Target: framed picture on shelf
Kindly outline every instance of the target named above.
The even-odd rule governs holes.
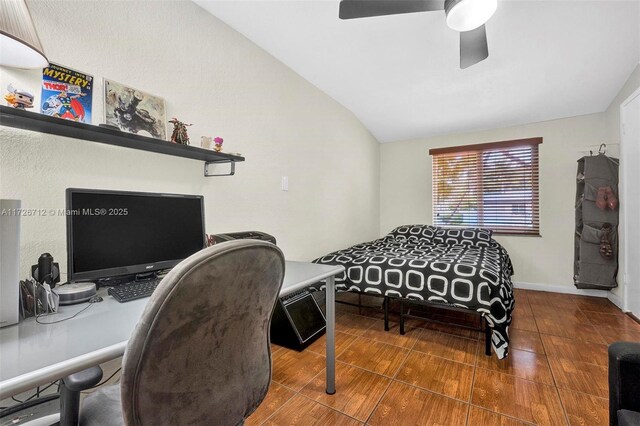
[[[163,98],[138,90],[108,79],[104,79],[104,117],[105,123],[118,127],[122,131],[160,139],[167,140],[165,103]]]

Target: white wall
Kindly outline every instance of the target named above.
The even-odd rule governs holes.
[[[607,143],[614,146],[619,145],[621,141],[620,128],[620,106],[640,85],[640,64],[638,64],[632,72],[626,82],[622,86],[619,92],[615,96],[605,113],[606,126],[607,130],[606,139]]]
[[[470,133],[444,136],[381,145],[381,208],[380,233],[385,234],[397,225],[412,223],[432,223],[432,176],[431,158],[427,151],[432,148],[491,142],[532,137],[543,137],[543,143],[540,147],[540,237],[499,236],[495,238],[509,250],[515,269],[514,282],[546,285],[551,290],[573,291],[573,247],[576,161],[592,146],[597,146],[605,140],[606,128],[604,114],[595,114],[520,126]]]
[[[189,131],[193,143],[199,144],[201,134],[225,137],[224,151],[242,152],[248,161],[238,164],[236,177],[204,178],[202,162],[0,127],[0,198],[20,198],[25,208],[64,208],[64,190],[68,187],[80,187],[204,194],[208,233],[257,229],[274,234],[288,259],[308,260],[335,249],[377,237],[379,226],[379,145],[353,114],[225,24],[188,1],[126,2],[56,2],[28,1],[31,11],[49,60],[89,73],[97,79],[94,91],[94,124],[102,119],[102,77],[106,77],[166,98],[167,114],[195,124]],[[22,239],[22,275],[42,252],[49,251],[62,264],[66,264],[64,217],[24,217]],[[36,93],[39,102],[40,72],[0,69],[0,86],[4,90],[8,83]],[[289,192],[280,191],[280,180],[283,175],[289,176]]]
[[[634,70],[629,77],[604,113],[607,133],[606,136],[607,143],[614,147],[614,151],[620,152],[621,136],[620,108],[623,102],[637,90],[640,86],[640,63]],[[621,251],[619,261],[619,272],[618,277],[619,287],[612,290],[613,295],[612,300],[619,304],[624,292],[624,275],[626,259],[623,251]],[[620,175],[620,192],[623,194],[625,183],[622,178],[625,167],[630,167],[637,171],[637,166],[634,162],[630,163],[626,163],[625,158],[621,156]],[[625,241],[624,222],[624,218],[621,217],[622,221],[620,228],[620,248],[624,246]],[[621,195],[621,203],[625,202],[624,197]],[[627,191],[627,195],[631,195],[634,191]],[[634,185],[638,182],[632,182]],[[637,212],[635,217],[637,218]]]

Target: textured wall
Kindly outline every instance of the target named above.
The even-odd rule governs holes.
[[[576,160],[584,155],[582,151],[587,147],[601,143],[605,133],[604,114],[597,114],[508,128],[395,143],[381,145],[381,234],[387,233],[395,226],[405,223],[432,223],[432,175],[431,158],[427,151],[432,148],[543,136],[544,140],[540,148],[540,227],[541,237],[496,237],[510,253],[516,273],[513,279],[518,282],[548,285],[550,289],[557,286],[573,287],[573,249]]]
[[[201,162],[0,127],[0,198],[22,198],[24,208],[63,208],[65,187],[80,187],[204,194],[208,233],[255,229],[275,234],[288,259],[309,260],[331,250],[376,237],[379,229],[379,144],[350,112],[225,24],[188,1],[120,2],[62,2],[28,1],[31,12],[50,60],[91,74],[97,79],[94,91],[94,124],[102,118],[102,77],[106,77],[166,98],[168,114],[196,124],[188,131],[196,145],[202,135],[224,136],[226,151],[241,152],[248,160],[238,164],[236,177],[203,178]],[[48,251],[58,260],[66,264],[64,217],[32,217],[23,219],[22,248],[23,275],[41,252]],[[40,72],[0,69],[0,88],[10,83],[37,93],[39,102]],[[283,175],[289,176],[289,192],[280,191],[280,180]]]

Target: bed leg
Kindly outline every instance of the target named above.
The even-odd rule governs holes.
[[[485,355],[487,356],[491,356],[491,337],[492,333],[487,321],[486,322],[486,318],[484,321],[485,337]]]
[[[388,296],[384,296],[383,302],[384,320],[384,329],[385,331],[389,331],[389,298]]]
[[[400,325],[399,323],[400,334],[403,335],[405,334],[404,319],[404,305],[402,299],[400,299]]]

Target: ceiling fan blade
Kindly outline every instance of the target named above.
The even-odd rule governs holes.
[[[339,15],[340,19],[348,19],[368,17],[398,14],[431,11],[444,10],[444,0],[342,0],[340,3]]]
[[[485,24],[473,30],[460,33],[460,68],[465,69],[482,61],[489,56]]]

